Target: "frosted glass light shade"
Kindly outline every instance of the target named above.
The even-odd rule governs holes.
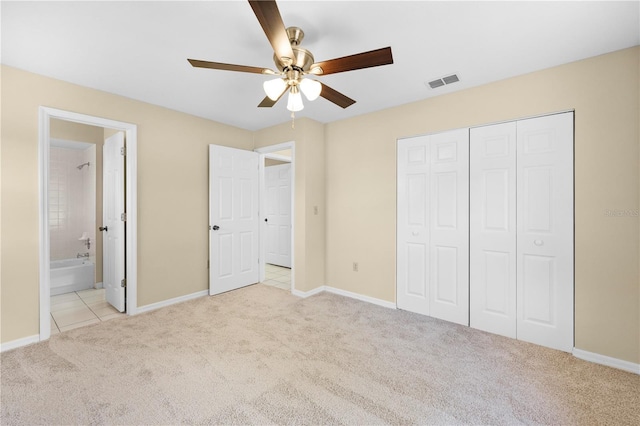
[[[263,87],[266,94],[271,100],[276,101],[284,91],[287,85],[283,78],[277,78],[277,79],[265,81],[263,84]]]
[[[300,88],[301,90],[309,101],[313,101],[318,98],[322,90],[322,86],[320,82],[313,80],[305,78],[300,83]]]
[[[293,87],[290,93],[289,92],[287,107],[288,111],[296,112],[302,110],[304,107],[301,94],[298,90],[293,91]]]

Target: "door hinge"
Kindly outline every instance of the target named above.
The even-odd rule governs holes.
[[[127,220],[127,216],[126,213],[122,213],[121,216],[121,221],[125,221]]]
[[[121,282],[121,286],[122,288],[126,288],[127,282],[126,278],[124,279],[122,279]]]
[[[120,152],[121,155],[124,156],[126,155],[126,147],[122,146],[124,147],[121,147]]]

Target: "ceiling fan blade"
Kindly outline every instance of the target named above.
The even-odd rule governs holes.
[[[281,16],[275,0],[248,0],[269,41],[272,46],[277,58],[283,58],[294,59],[294,54]]]
[[[391,46],[379,49],[370,51],[334,59],[316,63],[311,66],[311,70],[319,66],[323,71],[318,75],[325,75],[342,72],[378,66],[390,64],[393,64],[393,60]]]
[[[188,59],[189,63],[194,67],[214,69],[232,71],[244,72],[262,74],[272,74],[273,71],[263,68],[231,64],[222,63],[205,61],[200,60]]]
[[[319,95],[326,99],[343,108],[347,108],[356,102],[356,101],[337,91],[326,85],[321,83],[322,85],[322,91]]]
[[[289,86],[287,86],[276,100],[273,100],[267,96],[261,102],[258,106],[259,107],[273,107],[283,96],[289,89]]]

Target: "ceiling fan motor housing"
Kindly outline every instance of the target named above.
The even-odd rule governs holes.
[[[274,62],[279,70],[286,73],[292,70],[305,72],[308,72],[311,66],[314,62],[314,58],[311,52],[301,47],[300,44],[304,37],[304,33],[299,27],[290,27],[286,29],[294,55],[291,63],[283,63],[283,61],[274,54]]]

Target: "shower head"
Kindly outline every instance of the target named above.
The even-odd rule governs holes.
[[[90,162],[87,162],[82,164],[76,167],[78,168],[76,169],[81,170],[84,166],[88,166],[86,167],[90,166]]]

